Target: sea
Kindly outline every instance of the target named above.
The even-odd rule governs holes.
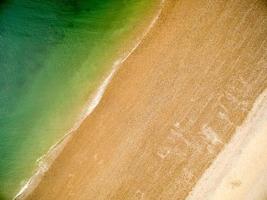
[[[153,14],[154,5],[159,2],[155,0],[0,0],[0,200],[12,199],[38,167],[37,160],[43,155],[72,128],[85,108],[89,98],[99,85],[101,81],[111,68],[112,64],[121,52],[121,48],[132,36],[147,15]]]

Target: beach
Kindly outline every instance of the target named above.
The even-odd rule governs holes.
[[[94,199],[117,199],[198,199],[192,192],[206,199],[206,193],[202,194],[198,187],[204,184],[202,177],[224,152],[233,152],[230,144],[232,140],[239,130],[254,118],[250,115],[257,99],[267,87],[267,5],[265,1],[242,0],[228,1],[165,0],[159,17],[137,47],[122,63],[109,81],[100,101],[91,113],[72,134],[60,152],[35,186],[31,190],[20,195],[18,199],[36,200],[65,199],[83,200]],[[229,182],[227,178],[214,186],[212,200],[224,193],[224,184]],[[250,134],[252,143],[245,151],[252,152],[251,147],[257,154],[257,142],[253,143],[253,134]],[[238,179],[232,188],[238,188],[243,185]],[[266,169],[251,167],[250,169],[261,170],[266,177]],[[250,188],[245,186],[241,193],[245,193]],[[259,103],[265,105],[266,98]],[[258,177],[262,174],[255,171]],[[259,153],[262,157],[265,153]],[[250,160],[254,156],[249,155]],[[263,180],[261,184],[267,184]],[[237,163],[234,167],[239,168]],[[211,178],[208,183],[212,184]]]
[[[130,0],[126,2],[122,0],[101,0],[57,1],[14,0],[0,2],[0,159],[0,199],[7,200],[11,199],[26,188],[38,172],[44,172],[49,168],[49,164],[60,151],[57,147],[66,142],[65,138],[76,129],[86,116],[93,110],[119,63],[126,58],[130,51],[139,41],[139,37],[148,27],[160,4],[160,0]],[[102,85],[100,90],[96,89]]]
[[[265,90],[257,99],[251,111],[248,115],[242,126],[238,127],[236,132],[230,141],[220,153],[203,175],[187,198],[187,200],[200,199],[214,199],[218,200],[231,199],[258,200],[267,198],[266,176],[267,174],[267,160],[265,147],[266,147],[267,128],[266,124],[267,114],[267,90]]]

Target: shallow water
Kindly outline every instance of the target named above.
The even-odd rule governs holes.
[[[0,199],[9,199],[13,197],[25,180],[30,177],[36,167],[36,160],[42,155],[73,126],[93,90],[114,60],[121,44],[133,31],[142,18],[151,11],[152,6],[157,1],[144,0],[36,0],[5,0],[0,2]]]

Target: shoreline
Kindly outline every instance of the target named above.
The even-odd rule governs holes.
[[[252,109],[257,98],[267,86],[266,65],[266,16],[266,7],[260,2],[243,1],[231,2],[224,2],[218,1],[212,2],[189,0],[182,0],[178,2],[171,1],[167,4],[155,26],[126,60],[122,63],[122,67],[116,73],[106,89],[100,102],[91,115],[87,117],[66,146],[33,192],[25,199],[29,200],[66,199],[170,199],[185,199],[209,167],[235,134],[237,129],[244,121]]]
[[[75,132],[81,125],[86,118],[91,114],[98,105],[101,100],[104,93],[114,75],[120,67],[127,59],[138,47],[157,21],[160,16],[166,0],[160,0],[158,7],[158,11],[155,11],[155,15],[152,19],[148,26],[144,31],[139,37],[135,38],[135,44],[128,52],[124,52],[121,57],[114,61],[110,71],[107,76],[103,81],[100,81],[101,84],[89,98],[88,102],[78,121],[76,121],[72,129],[67,132],[59,141],[50,148],[46,154],[42,156],[36,161],[38,165],[37,169],[25,184],[21,188],[17,194],[15,195],[14,200],[27,198],[27,195],[31,193],[40,182],[43,176],[49,169],[53,162],[62,151],[71,138]]]

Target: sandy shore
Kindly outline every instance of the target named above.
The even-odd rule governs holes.
[[[186,200],[212,199],[221,200],[230,199],[234,200],[238,199],[247,200],[263,200],[267,199],[267,158],[266,154],[267,138],[267,88],[257,99],[242,126],[238,127],[235,134],[231,140],[219,154],[210,167],[205,172],[195,186],[193,190]]]
[[[246,0],[224,1],[170,0],[165,3],[162,14],[156,24],[142,42],[128,58],[114,76],[107,88],[101,101],[93,112],[82,124],[53,163],[33,192],[24,199],[40,200],[63,199],[85,199],[185,199],[210,165],[236,132],[236,128],[242,125],[258,96],[263,92],[267,85],[267,3],[262,0],[258,1]]]

